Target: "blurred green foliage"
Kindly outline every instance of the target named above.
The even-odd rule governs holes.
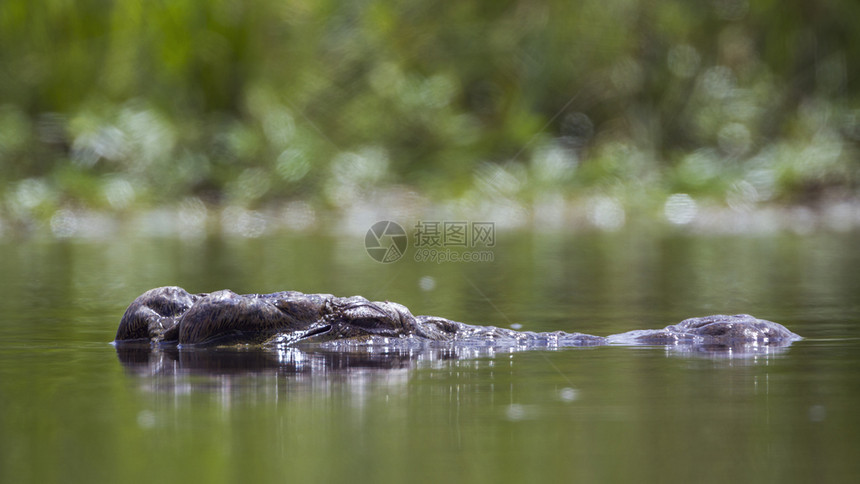
[[[860,4],[852,0],[789,0],[631,1],[627,0],[426,2],[404,1],[213,0],[209,1],[4,0],[0,5],[0,188],[5,215],[14,219],[45,216],[64,206],[120,210],[196,197],[210,203],[252,207],[278,200],[306,200],[336,209],[377,188],[407,184],[434,198],[487,197],[534,201],[553,193],[565,197],[599,194],[663,197],[678,191],[725,201],[738,192],[754,201],[798,201],[830,194],[857,196],[860,167],[856,155],[860,132],[858,73],[860,69]]]

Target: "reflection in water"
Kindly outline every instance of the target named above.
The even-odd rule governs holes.
[[[233,348],[181,349],[174,347],[160,347],[119,345],[116,349],[122,365],[136,373],[152,375],[182,373],[195,374],[234,375],[252,373],[275,373],[288,375],[342,373],[358,370],[394,370],[413,367],[420,361],[439,361],[457,357],[455,350],[437,349],[430,352],[386,349],[378,352],[358,352],[301,350],[293,347],[262,348]]]
[[[270,348],[224,348],[180,349],[176,347],[151,347],[147,345],[119,345],[116,349],[119,360],[130,371],[142,377],[152,377],[146,381],[152,385],[151,390],[181,393],[198,390],[223,390],[235,384],[248,385],[268,381],[268,377],[301,387],[324,387],[332,383],[343,383],[357,391],[373,386],[402,386],[408,381],[408,370],[416,368],[442,368],[448,361],[493,357],[496,353],[493,348],[464,347],[412,348],[366,347],[347,351],[283,346]]]
[[[303,388],[326,387],[333,383],[343,384],[359,393],[372,386],[403,387],[408,382],[412,370],[422,368],[442,370],[456,363],[459,368],[461,362],[470,362],[473,369],[485,364],[493,367],[498,357],[528,350],[524,348],[462,345],[410,347],[382,346],[352,346],[348,348],[301,347],[282,346],[267,348],[178,348],[174,346],[118,345],[116,349],[119,360],[127,370],[144,378],[149,390],[182,393],[193,391],[228,390],[232,387],[268,385],[274,380]],[[786,351],[788,347],[742,345],[733,347],[724,345],[701,345],[697,346],[665,346],[666,356],[699,359],[710,359],[723,365],[754,365],[768,362],[770,358]],[[578,351],[568,348],[530,351]]]
[[[766,362],[771,358],[786,352],[791,342],[780,345],[765,345],[749,344],[729,345],[715,344],[666,346],[666,355],[678,357],[703,358],[719,361],[725,361],[734,364],[751,365]]]

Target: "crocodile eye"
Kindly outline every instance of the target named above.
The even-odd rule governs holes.
[[[361,318],[350,319],[349,322],[352,325],[366,329],[379,329],[391,327],[392,325],[390,321],[384,318],[372,317],[359,317]]]
[[[343,308],[340,312],[340,318],[351,325],[367,329],[372,329],[387,328],[393,326],[392,318],[383,310],[374,304],[362,303]]]

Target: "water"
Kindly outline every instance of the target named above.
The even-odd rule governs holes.
[[[2,240],[0,319],[0,482],[433,482],[646,481],[845,482],[860,473],[860,385],[860,234],[698,237],[667,234],[561,235],[498,233],[494,263],[424,264],[407,259],[383,266],[365,255],[362,237],[281,236],[257,239],[62,241]],[[394,300],[418,312],[464,321],[543,331],[559,329],[605,335],[628,330],[661,327],[692,315],[745,312],[778,321],[807,338],[784,351],[749,359],[695,356],[653,347],[608,347],[494,354],[468,358],[241,351],[162,353],[148,360],[119,353],[109,343],[127,303],[148,288],[174,283],[196,292],[228,287],[238,292],[268,292],[287,289]]]

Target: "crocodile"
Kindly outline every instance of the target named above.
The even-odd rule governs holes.
[[[414,315],[403,305],[393,302],[372,302],[361,296],[337,297],[330,294],[305,294],[294,290],[265,294],[237,294],[230,290],[193,294],[175,285],[150,289],[134,300],[122,316],[114,341],[115,345],[175,346],[179,348],[215,346],[305,347],[340,349],[383,345],[400,349],[454,346],[527,349],[546,349],[564,347],[586,347],[610,345],[655,345],[686,349],[716,351],[727,350],[754,351],[758,348],[782,348],[802,338],[782,325],[746,314],[709,316],[690,318],[662,329],[636,330],[604,337],[580,333],[516,331],[512,329],[467,324],[435,316]]]

